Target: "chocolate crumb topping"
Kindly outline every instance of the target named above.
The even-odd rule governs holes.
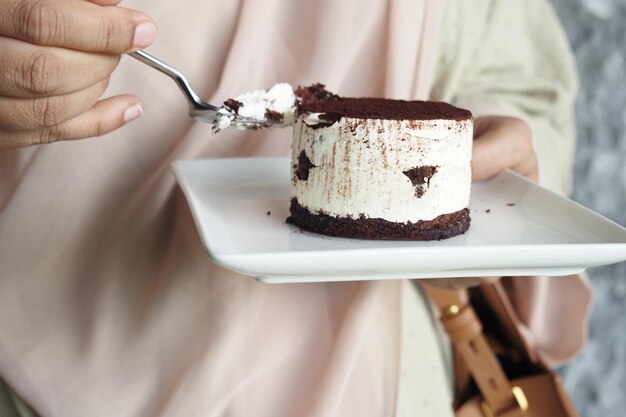
[[[309,174],[310,169],[316,167],[310,160],[306,154],[304,150],[302,150],[298,158],[298,164],[296,170],[296,175],[299,180],[304,181],[308,180]]]
[[[300,105],[304,105],[317,102],[335,100],[339,99],[339,96],[330,92],[325,89],[325,84],[317,83],[310,86],[300,86],[295,89],[294,92],[299,101]]]
[[[403,172],[404,175],[408,177],[412,184],[415,188],[415,194],[417,198],[421,198],[425,193],[430,184],[430,180],[437,171],[438,167],[436,166],[420,166]]]
[[[234,111],[236,115],[237,113],[238,115],[239,108],[244,104],[234,99],[229,99],[224,102],[224,106]]]
[[[282,121],[283,119],[283,114],[280,114],[282,113],[267,109],[265,114],[265,118],[270,121]]]

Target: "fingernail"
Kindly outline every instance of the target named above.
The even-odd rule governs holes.
[[[156,25],[150,22],[145,22],[138,25],[135,30],[134,38],[133,42],[133,46],[137,48],[143,48],[148,46],[153,43],[156,37],[157,31]]]
[[[139,104],[135,104],[128,108],[124,114],[124,123],[128,123],[140,117],[143,113],[143,109],[141,105]]]

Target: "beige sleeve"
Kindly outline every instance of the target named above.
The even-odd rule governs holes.
[[[532,128],[534,147],[539,159],[540,181],[547,188],[562,194],[570,193],[575,143],[575,132],[573,118],[573,103],[577,88],[577,78],[572,53],[562,28],[551,6],[544,0],[449,0],[445,17],[432,99],[451,102],[474,111],[475,116],[494,114],[515,116],[526,120]]]

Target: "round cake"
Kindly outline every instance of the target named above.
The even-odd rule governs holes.
[[[333,96],[324,100],[303,100],[299,107],[293,131],[290,217],[287,221],[306,230],[333,236],[370,239],[423,240],[439,240],[462,234],[469,228],[470,218],[468,209],[471,183],[471,160],[473,120],[471,112],[440,102],[407,101],[369,98],[342,98]]]

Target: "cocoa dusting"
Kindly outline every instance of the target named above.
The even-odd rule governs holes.
[[[472,112],[455,107],[447,103],[439,102],[392,100],[377,98],[337,98],[323,101],[301,101],[299,112],[323,113],[335,118],[345,117],[367,119],[396,120],[436,120],[440,119],[461,121],[472,119]]]

